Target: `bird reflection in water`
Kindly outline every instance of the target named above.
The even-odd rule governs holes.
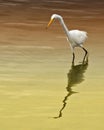
[[[53,118],[56,118],[54,119],[62,117],[63,111],[65,108],[67,104],[68,97],[69,97],[73,94],[78,93],[74,91],[73,92],[72,87],[76,85],[76,84],[80,84],[83,80],[84,82],[84,74],[88,67],[88,60],[84,62],[84,63],[76,65],[72,65],[70,70],[69,71],[68,75],[67,73],[68,79],[68,84],[66,88],[67,92],[67,94],[64,98],[62,102],[63,102],[63,104],[60,110],[59,111],[59,115]]]

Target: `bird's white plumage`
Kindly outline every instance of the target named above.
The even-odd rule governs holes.
[[[82,45],[86,40],[87,38],[87,32],[78,30],[70,30],[69,33],[69,41],[71,42],[73,47],[75,47],[73,45],[78,46]]]
[[[52,20],[57,19],[58,19],[63,28],[65,33],[66,33],[67,37],[67,39],[70,43],[71,44],[71,48],[75,49],[74,48],[74,47],[81,46],[83,46],[83,43],[86,41],[87,37],[87,32],[78,30],[71,30],[69,31],[66,26],[63,20],[62,16],[61,16],[57,14],[53,14],[51,17],[51,21],[49,22],[48,26],[51,24]]]
[[[73,56],[72,64],[73,63],[74,63],[75,56],[74,52],[74,48],[76,47],[80,47],[85,51],[85,55],[83,59],[83,61],[84,61],[88,53],[86,49],[83,47],[83,43],[86,41],[87,37],[87,32],[78,30],[70,30],[70,32],[65,24],[63,19],[62,16],[61,16],[57,14],[53,14],[51,17],[51,18],[47,26],[48,27],[49,27],[51,23],[52,23],[54,19],[58,19],[64,31],[67,36],[67,40],[69,41]]]

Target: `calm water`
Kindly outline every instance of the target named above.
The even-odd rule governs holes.
[[[0,3],[0,129],[5,130],[34,130],[32,129],[40,130],[44,129],[47,130],[51,129],[58,130],[56,129],[67,130],[93,130],[104,129],[103,120],[104,122],[104,68],[103,70],[104,62],[103,43],[104,39],[103,36],[104,32],[103,28],[104,18],[103,14],[104,12],[104,2],[96,0],[95,1],[75,0],[71,1],[65,0],[52,0],[54,1],[46,0],[10,0],[6,1],[1,0]],[[82,63],[84,53],[81,49],[76,49],[76,59],[75,66],[72,66],[71,62],[72,58],[71,52],[67,42],[66,37],[63,32],[60,25],[57,21],[47,30],[45,28],[48,22],[50,17],[52,13],[57,13],[62,15],[69,29],[73,29],[87,30],[89,38],[85,44],[85,48],[87,48],[89,52],[89,60],[83,64]]]

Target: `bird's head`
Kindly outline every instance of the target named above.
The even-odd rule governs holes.
[[[51,25],[54,20],[57,19],[59,20],[63,18],[61,16],[57,14],[53,14],[50,19],[49,24],[48,22],[47,28]]]

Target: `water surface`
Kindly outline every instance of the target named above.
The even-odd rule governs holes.
[[[39,130],[43,129],[47,130],[51,129],[58,130],[56,129],[67,130],[83,130],[104,129],[103,120],[104,122],[104,86],[104,68],[103,70],[104,62],[103,44],[104,38],[103,39],[104,29],[104,15],[103,17],[104,9],[104,1],[92,0],[93,1],[87,0],[88,1],[82,0],[63,0],[52,0],[54,1],[46,0],[2,0],[0,3],[0,128],[3,130],[32,130],[34,129]],[[69,29],[77,29],[84,30],[88,32],[88,39],[85,44],[85,48],[87,48],[89,52],[89,61],[82,65],[82,61],[84,53],[82,49],[76,49],[76,59],[74,67],[71,62],[72,58],[71,51],[66,39],[66,37],[58,21],[54,22],[51,27],[47,31],[45,28],[50,18],[52,13],[57,13],[63,16],[66,24]]]

